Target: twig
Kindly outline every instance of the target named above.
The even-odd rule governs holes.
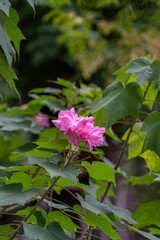
[[[31,212],[24,218],[24,222],[26,222],[36,209],[39,205],[45,198],[52,189],[55,184],[60,177],[58,177],[52,180],[52,184],[50,186],[44,193],[40,199],[39,199],[35,205],[32,210],[32,212]],[[23,225],[23,221],[17,228],[14,233],[9,239],[9,240],[13,240],[21,229],[22,229]]]

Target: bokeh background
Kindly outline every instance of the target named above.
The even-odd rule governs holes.
[[[23,33],[26,39],[21,42],[21,47],[19,60],[14,63],[14,69],[19,79],[16,85],[19,92],[22,98],[20,102],[16,94],[10,90],[6,82],[1,79],[1,84],[2,102],[7,102],[9,106],[24,104],[30,99],[28,94],[29,90],[39,87],[54,86],[53,81],[60,77],[66,80],[74,82],[79,86],[84,83],[85,85],[95,84],[99,86],[103,89],[114,80],[114,72],[125,65],[128,61],[134,57],[150,55],[156,58],[160,58],[160,0],[91,0],[38,0],[35,13],[26,1],[18,0],[11,0],[12,6],[18,11],[20,18],[19,27]],[[145,202],[157,198],[159,193],[159,185],[149,186],[136,186],[130,189],[130,184],[122,185],[123,179],[120,179],[116,192],[117,198],[114,203],[120,207],[127,208],[134,212],[140,201]],[[144,160],[138,158],[127,161],[127,155],[122,166],[128,175],[134,175],[138,176],[146,173]],[[107,137],[107,141],[110,146],[107,151],[106,156],[114,163],[119,152],[120,148],[119,143]],[[143,239],[133,234],[131,235],[122,235],[125,240]],[[114,129],[117,135],[121,137],[124,130],[115,125]]]

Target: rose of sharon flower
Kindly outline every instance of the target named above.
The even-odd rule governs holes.
[[[36,123],[41,126],[44,126],[46,128],[50,128],[50,126],[49,119],[47,115],[42,113],[39,111],[37,114],[36,119]]]
[[[91,152],[93,150],[93,146],[98,146],[102,144],[103,144],[103,135],[105,131],[105,128],[101,128],[97,126],[94,126],[93,117],[80,117],[75,113],[75,109],[73,108],[70,110],[60,111],[58,115],[58,119],[56,120],[52,120],[53,124],[61,131],[65,131],[64,132],[68,137],[68,142],[73,145],[78,146],[80,145],[81,141],[85,141],[88,143],[88,147]]]

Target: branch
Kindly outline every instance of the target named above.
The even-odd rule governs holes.
[[[37,202],[35,206],[33,207],[32,212],[31,212],[24,218],[24,222],[26,222],[36,209],[45,198],[49,193],[52,189],[55,184],[60,177],[58,177],[54,179],[53,178],[52,183],[49,188],[45,191],[44,192],[42,196]],[[13,240],[21,229],[22,229],[23,225],[23,221],[17,228],[14,233],[9,239],[9,240]]]

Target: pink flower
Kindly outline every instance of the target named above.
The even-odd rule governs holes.
[[[88,143],[88,147],[91,152],[93,150],[93,146],[98,146],[102,144],[103,144],[103,135],[105,131],[105,128],[101,128],[97,126],[94,127],[93,117],[83,117],[83,116],[78,118],[74,108],[70,109],[72,110],[60,111],[58,115],[58,120],[52,120],[52,121],[56,127],[62,131],[68,136],[68,140],[70,144],[74,144],[75,146],[79,146],[81,142],[81,141],[85,141]]]
[[[75,115],[75,110],[74,108],[70,109],[72,110],[60,111],[58,115],[58,120],[52,120],[52,121],[57,128],[61,131],[64,131],[66,134],[67,129],[72,126],[72,127],[77,125],[78,117],[76,113]]]
[[[41,126],[45,126],[43,127],[48,128],[50,127],[49,119],[47,115],[40,112],[40,111],[37,113],[36,120],[37,124]]]

